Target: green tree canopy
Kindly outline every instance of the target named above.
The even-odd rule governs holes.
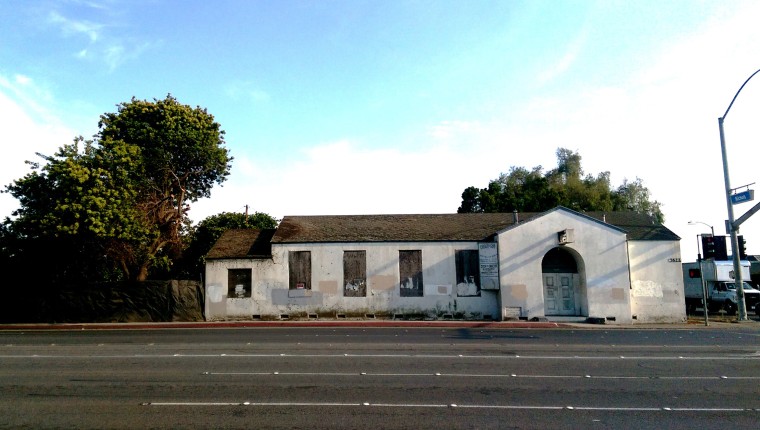
[[[610,172],[602,172],[596,176],[585,174],[582,168],[580,154],[564,148],[559,148],[556,152],[558,164],[556,168],[544,173],[541,165],[529,170],[523,167],[511,167],[508,174],[501,173],[498,178],[490,181],[486,188],[468,187],[462,193],[462,203],[458,209],[458,213],[479,212],[541,212],[560,205],[580,212],[591,211],[621,211],[626,210],[644,213],[654,217],[660,222],[664,221],[660,202],[650,200],[650,193],[639,177],[632,181],[625,180],[620,187],[613,189],[610,180]]]
[[[63,244],[82,251],[88,262],[101,261],[98,271],[101,275],[117,269],[123,279],[145,280],[151,269],[168,269],[181,250],[183,230],[189,225],[188,213],[189,203],[208,196],[213,185],[222,183],[229,173],[231,159],[224,145],[224,132],[205,109],[183,105],[170,95],[162,100],[146,101],[133,99],[129,102],[119,104],[117,112],[102,115],[99,122],[99,131],[90,142],[78,137],[73,144],[62,147],[52,156],[41,155],[44,163],[31,163],[32,172],[8,185],[5,190],[19,200],[21,208],[14,212],[14,219],[6,219],[3,234],[19,243],[23,242],[35,249],[33,242],[45,241],[53,245]],[[74,266],[60,269],[60,278],[81,277],[81,271]],[[7,255],[20,255],[9,249]]]

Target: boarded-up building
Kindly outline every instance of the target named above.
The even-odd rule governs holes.
[[[206,257],[206,317],[211,320],[238,319],[371,317],[376,316],[440,319],[478,319],[596,317],[615,323],[648,322],[679,322],[685,319],[679,237],[646,215],[631,213],[580,213],[561,207],[542,213],[330,216],[286,216],[276,230],[232,230],[224,233]]]

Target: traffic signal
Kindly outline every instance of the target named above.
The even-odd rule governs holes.
[[[746,242],[742,235],[739,235],[737,238],[738,241],[739,255],[741,259],[745,259],[747,257],[746,252]]]
[[[715,257],[714,255],[715,260],[728,260],[727,247],[726,240],[726,236],[714,236],[715,252]]]
[[[711,235],[701,235],[703,254],[705,259],[715,258],[715,250],[716,252],[715,243],[715,237]]]
[[[724,260],[728,260],[727,251],[726,236],[702,235],[702,246],[704,257],[704,259]]]

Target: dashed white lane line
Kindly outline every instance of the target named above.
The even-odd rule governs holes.
[[[550,379],[554,378],[565,379],[607,379],[612,380],[616,379],[625,380],[760,380],[760,376],[728,376],[724,375],[708,376],[659,376],[655,375],[645,376],[588,375],[539,375],[517,374],[482,374],[460,373],[383,373],[361,372],[282,372],[278,371],[272,372],[214,372],[206,371],[202,375],[218,376],[332,376],[352,377],[354,376],[373,377],[446,377],[469,378],[519,378]]]
[[[595,355],[589,356],[567,355],[432,355],[398,354],[255,354],[233,354],[227,353],[205,354],[192,354],[170,353],[168,354],[102,354],[73,355],[61,354],[22,354],[14,355],[4,354],[0,355],[0,359],[25,359],[29,358],[42,359],[123,359],[201,358],[338,358],[366,358],[421,359],[464,359],[537,360],[618,360],[656,361],[667,360],[707,360],[711,361],[744,360],[760,360],[760,354],[756,353],[716,356],[617,356],[603,356]]]
[[[495,405],[461,404],[453,403],[445,404],[378,403],[364,402],[360,403],[316,402],[256,402],[244,401],[242,402],[145,402],[140,404],[141,406],[164,407],[199,407],[240,406],[265,407],[369,407],[392,408],[445,408],[478,409],[527,410],[553,410],[631,412],[653,411],[676,412],[687,412],[691,413],[700,412],[708,413],[713,412],[760,412],[760,408],[688,408],[666,407],[604,407],[559,405]]]

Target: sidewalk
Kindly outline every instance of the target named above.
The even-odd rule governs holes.
[[[144,322],[122,323],[64,323],[54,324],[36,323],[0,324],[0,331],[65,330],[135,330],[158,329],[205,329],[228,328],[326,327],[341,328],[449,328],[514,329],[677,329],[724,328],[747,328],[760,330],[760,322],[753,320],[741,323],[729,320],[711,321],[705,327],[703,319],[691,317],[687,322],[668,324],[661,323],[651,324],[597,324],[575,320],[540,321],[444,321],[370,320],[365,319],[347,320],[294,320],[260,321],[222,321],[200,322]]]

